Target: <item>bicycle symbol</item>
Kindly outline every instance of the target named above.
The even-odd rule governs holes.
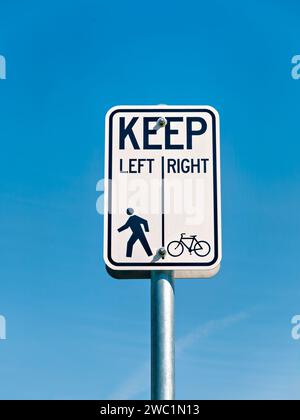
[[[205,241],[197,241],[197,235],[192,235],[188,237],[185,237],[186,233],[182,233],[179,241],[174,241],[170,242],[167,248],[168,253],[173,257],[180,257],[183,253],[185,247],[189,251],[190,255],[194,252],[200,257],[206,257],[210,253],[211,247],[209,243]],[[191,241],[190,246],[184,241]]]

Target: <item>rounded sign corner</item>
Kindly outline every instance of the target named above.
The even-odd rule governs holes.
[[[213,267],[208,270],[208,276],[207,276],[208,278],[212,278],[216,276],[220,271],[221,267],[221,261],[218,261]]]
[[[114,115],[116,113],[120,111],[121,111],[122,106],[114,106],[110,108],[109,108],[106,113],[105,115],[106,121],[109,121],[110,117]]]
[[[118,265],[109,257],[105,251],[107,250],[105,248],[103,255],[103,259],[106,266],[108,268],[111,270],[118,270]]]
[[[219,111],[214,107],[209,105],[208,105],[203,108],[205,108],[212,113],[219,119],[220,115]]]

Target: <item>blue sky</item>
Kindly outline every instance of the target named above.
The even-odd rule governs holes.
[[[282,398],[300,399],[300,343],[291,339],[291,317],[300,313],[299,248],[300,175],[299,168],[299,113],[300,81],[291,78],[291,57],[300,53],[299,2],[295,0],[211,1],[104,2],[99,0],[4,2],[0,2],[0,52],[7,60],[7,80],[0,80],[0,313],[7,319],[7,341],[0,341],[0,398],[61,399],[149,398],[149,283],[145,281],[119,282],[108,277],[101,257],[103,221],[94,208],[97,198],[96,183],[104,175],[104,115],[111,106],[122,104],[208,104],[218,109],[221,119],[223,225],[224,256],[221,273],[211,281],[183,280],[176,283],[177,399]]]

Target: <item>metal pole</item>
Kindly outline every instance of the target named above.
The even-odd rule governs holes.
[[[175,292],[172,272],[166,271],[152,271],[151,276],[151,400],[173,400],[175,397],[175,351],[174,328],[174,296]]]

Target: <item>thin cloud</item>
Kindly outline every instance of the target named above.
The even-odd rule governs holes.
[[[176,348],[176,354],[180,355],[189,348],[196,344],[199,340],[207,337],[217,331],[226,329],[239,322],[242,321],[248,317],[248,314],[244,312],[218,320],[214,320],[210,321],[205,324],[198,327],[177,341]]]
[[[112,395],[107,398],[110,400],[130,400],[134,399],[143,392],[147,392],[150,388],[150,363],[148,362],[143,364],[116,390]]]
[[[232,316],[229,316],[219,320],[212,320],[194,329],[188,334],[177,340],[176,345],[176,355],[181,356],[186,351],[193,346],[200,340],[205,338],[220,330],[226,329],[244,320],[249,316],[245,311]],[[150,387],[150,362],[146,362],[139,367],[112,395],[107,398],[111,400],[130,400],[135,399],[142,393],[149,391]]]

